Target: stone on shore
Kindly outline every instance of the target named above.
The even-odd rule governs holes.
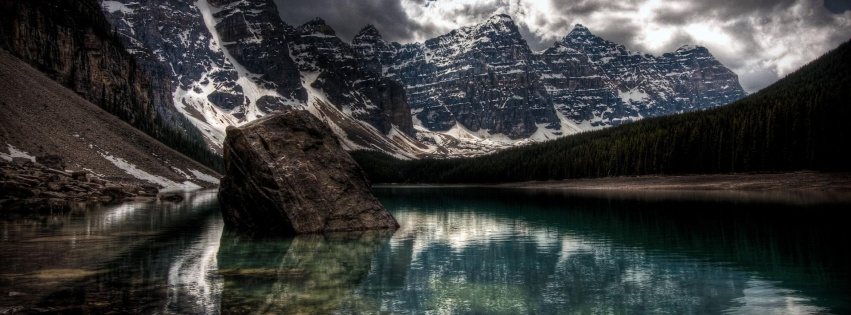
[[[293,110],[270,115],[238,128],[228,127],[224,147],[224,157],[226,172],[219,189],[219,198],[225,223],[229,226],[261,233],[271,233],[284,235],[391,228],[398,228],[398,223],[383,207],[371,193],[370,187],[363,171],[342,147],[330,128],[307,111]]]
[[[82,171],[67,172],[63,170],[65,166],[64,159],[57,155],[45,155],[35,159],[50,165],[46,165],[26,159],[14,159],[10,162],[0,159],[0,212],[41,212],[64,211],[70,209],[69,203],[90,202],[105,202],[127,200],[143,200],[157,195],[159,187],[149,184],[111,183]]]

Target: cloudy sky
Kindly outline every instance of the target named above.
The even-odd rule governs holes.
[[[322,17],[344,40],[349,41],[364,26],[371,23],[380,31],[385,39],[402,43],[418,42],[444,34],[456,28],[476,24],[497,13],[506,13],[512,16],[533,50],[543,50],[570,32],[575,24],[583,24],[598,36],[623,45],[632,50],[657,55],[687,44],[704,45],[725,65],[737,73],[744,88],[750,93],[764,87],[851,38],[851,0],[682,0],[672,1],[650,0],[357,0],[276,0],[283,20],[292,25],[299,25],[315,17]]]

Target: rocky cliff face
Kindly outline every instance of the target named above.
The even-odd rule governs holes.
[[[459,124],[472,131],[485,130],[492,134],[504,134],[514,139],[530,137],[540,126],[556,128],[558,121],[534,65],[537,61],[511,18],[505,15],[497,15],[480,25],[459,29],[425,42],[400,46],[384,42],[374,29],[369,27],[360,32],[353,41],[364,68],[376,71],[405,85],[413,113],[419,122],[427,129],[437,131],[446,131]]]
[[[289,55],[288,44],[293,34],[292,27],[283,22],[279,17],[277,7],[273,1],[215,0],[210,0],[211,10],[216,21],[215,26],[219,39],[230,56],[248,72],[242,75],[252,78],[264,88],[275,91],[279,95],[266,95],[264,100],[259,101],[262,111],[267,112],[288,108],[286,101],[306,101],[307,95],[300,82],[300,73]]]
[[[542,53],[548,67],[541,71],[555,79],[547,81],[554,90],[568,81],[575,83],[575,87],[567,87],[568,94],[553,96],[560,112],[576,123],[589,123],[593,127],[616,125],[639,118],[665,115],[720,106],[746,96],[739,83],[736,75],[717,61],[705,47],[684,46],[672,53],[655,56],[629,51],[624,47],[595,36],[585,26],[577,25],[574,30],[552,48]],[[582,65],[564,68],[560,65],[577,62]],[[571,69],[586,69],[579,73],[571,72]]]
[[[219,195],[226,224],[239,228],[260,232],[284,234],[298,234],[390,228],[398,228],[398,224],[371,193],[365,174],[349,155],[343,149],[334,133],[321,121],[307,111],[293,110],[277,113],[250,123],[240,128],[228,128],[224,149],[226,174],[221,183]]]
[[[297,36],[290,45],[291,54],[296,60],[300,70],[313,80],[309,86],[319,91],[341,110],[350,114],[353,118],[370,123],[385,135],[395,128],[407,135],[413,136],[414,132],[406,93],[400,84],[382,76],[378,73],[361,70],[355,53],[351,46],[335,36],[335,31],[321,19],[317,18],[304,24],[296,29]]]
[[[403,45],[385,41],[375,27],[367,26],[348,44],[337,37],[333,29],[318,18],[295,28],[280,20],[273,0],[123,0],[113,1],[99,0],[130,51],[140,58],[155,59],[170,65],[175,89],[173,100],[182,113],[203,129],[211,142],[221,143],[226,126],[240,125],[281,109],[306,108],[329,124],[349,149],[375,149],[402,156],[429,154],[475,154],[532,141],[541,141],[592,129],[614,126],[641,118],[720,106],[745,95],[735,75],[725,68],[703,47],[686,47],[659,57],[632,52],[598,37],[581,25],[552,47],[542,52],[532,52],[509,15],[497,15],[478,25],[462,28],[424,42]]]
[[[236,61],[235,57],[220,47],[221,38],[216,28],[217,20],[233,21],[235,17],[244,18],[239,3],[230,4],[223,1],[215,2],[226,8],[216,8],[206,2],[182,1],[143,0],[139,1],[100,1],[103,11],[114,27],[130,53],[155,78],[163,66],[168,70],[161,77],[164,84],[156,89],[157,93],[168,95],[168,102],[173,104],[189,119],[202,130],[213,147],[219,149],[224,138],[224,128],[262,116],[263,109],[287,107],[298,102],[286,100],[274,92],[276,85],[263,78],[262,73],[251,72]],[[227,36],[234,37],[244,33],[247,23],[224,22],[221,27]],[[242,51],[260,51],[246,40],[229,42],[236,51],[237,57],[244,58]],[[297,86],[290,94],[300,95]],[[261,68],[260,64],[251,64],[252,69]],[[299,80],[290,80],[297,84]]]
[[[280,20],[274,1],[268,0],[176,0],[110,1],[100,0],[103,10],[121,35],[122,40],[137,59],[152,60],[169,65],[172,70],[170,79],[173,83],[172,100],[186,117],[202,129],[210,142],[220,148],[226,127],[240,125],[277,111],[298,108],[307,108],[329,123],[350,148],[376,148],[383,151],[410,155],[410,145],[403,147],[386,136],[395,130],[410,142],[413,130],[404,90],[398,83],[379,76],[367,76],[352,66],[354,58],[348,45],[334,36],[314,36],[334,30],[322,30],[323,25],[306,25],[297,29]]]
[[[32,65],[56,81],[134,125],[146,129],[153,129],[153,124],[158,115],[154,105],[149,82],[139,70],[133,59],[129,58],[122,45],[111,32],[112,28],[100,13],[98,5],[93,1],[17,1],[13,0],[0,3],[0,15],[2,22],[2,46],[17,57]]]
[[[531,52],[509,15],[497,15],[482,24],[459,29],[421,44],[401,45],[384,41],[373,27],[366,28],[352,40],[362,68],[385,75],[404,84],[415,116],[424,127],[433,131],[446,131],[458,124],[471,131],[485,130],[487,134],[504,134],[512,139],[525,138],[545,139],[586,130],[616,125],[637,119],[719,106],[745,96],[736,75],[722,65],[703,47],[684,47],[658,57],[628,51],[624,47],[599,38],[580,24],[561,41],[541,53]]]
[[[190,124],[174,107],[170,94],[162,91],[171,90],[170,81],[161,79],[167,70],[160,64],[134,60],[116,36],[115,29],[105,18],[98,3],[93,0],[70,1],[62,0],[28,1],[11,0],[0,3],[0,46],[88,100],[157,139],[190,156],[199,160],[210,157],[199,131]]]

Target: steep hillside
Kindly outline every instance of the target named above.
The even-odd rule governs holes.
[[[163,63],[141,62],[142,67],[131,57],[114,33],[114,29],[106,19],[95,0],[49,0],[37,1],[9,0],[0,2],[0,46],[86,99],[164,143],[205,164],[216,167],[221,159],[210,152],[200,132],[182,115],[176,111],[172,102],[170,80],[163,80],[163,74],[171,71]]]
[[[370,152],[360,152],[354,155],[375,182],[425,182],[444,183],[507,182],[629,175],[792,171],[796,170],[851,171],[851,151],[847,150],[851,142],[851,131],[844,125],[851,112],[851,42],[847,42],[774,84],[733,104],[716,109],[645,120],[615,128],[581,134],[553,141],[516,148],[477,158],[461,159],[402,161]]]
[[[169,189],[200,187],[216,187],[219,176],[216,172],[169,148],[76,94],[0,48],[0,81],[4,82],[0,87],[0,158],[8,160],[14,157],[33,157],[47,155],[58,155],[64,158],[69,171],[86,171],[90,174],[109,181],[154,184]]]

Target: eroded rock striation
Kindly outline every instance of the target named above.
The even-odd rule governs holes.
[[[369,184],[362,170],[344,150],[330,128],[309,112],[293,110],[277,113],[252,122],[239,128],[229,127],[224,144],[224,154],[226,174],[221,182],[219,194],[224,220],[228,226],[265,233],[286,234],[297,234],[389,228],[397,228],[398,224],[371,193]]]

